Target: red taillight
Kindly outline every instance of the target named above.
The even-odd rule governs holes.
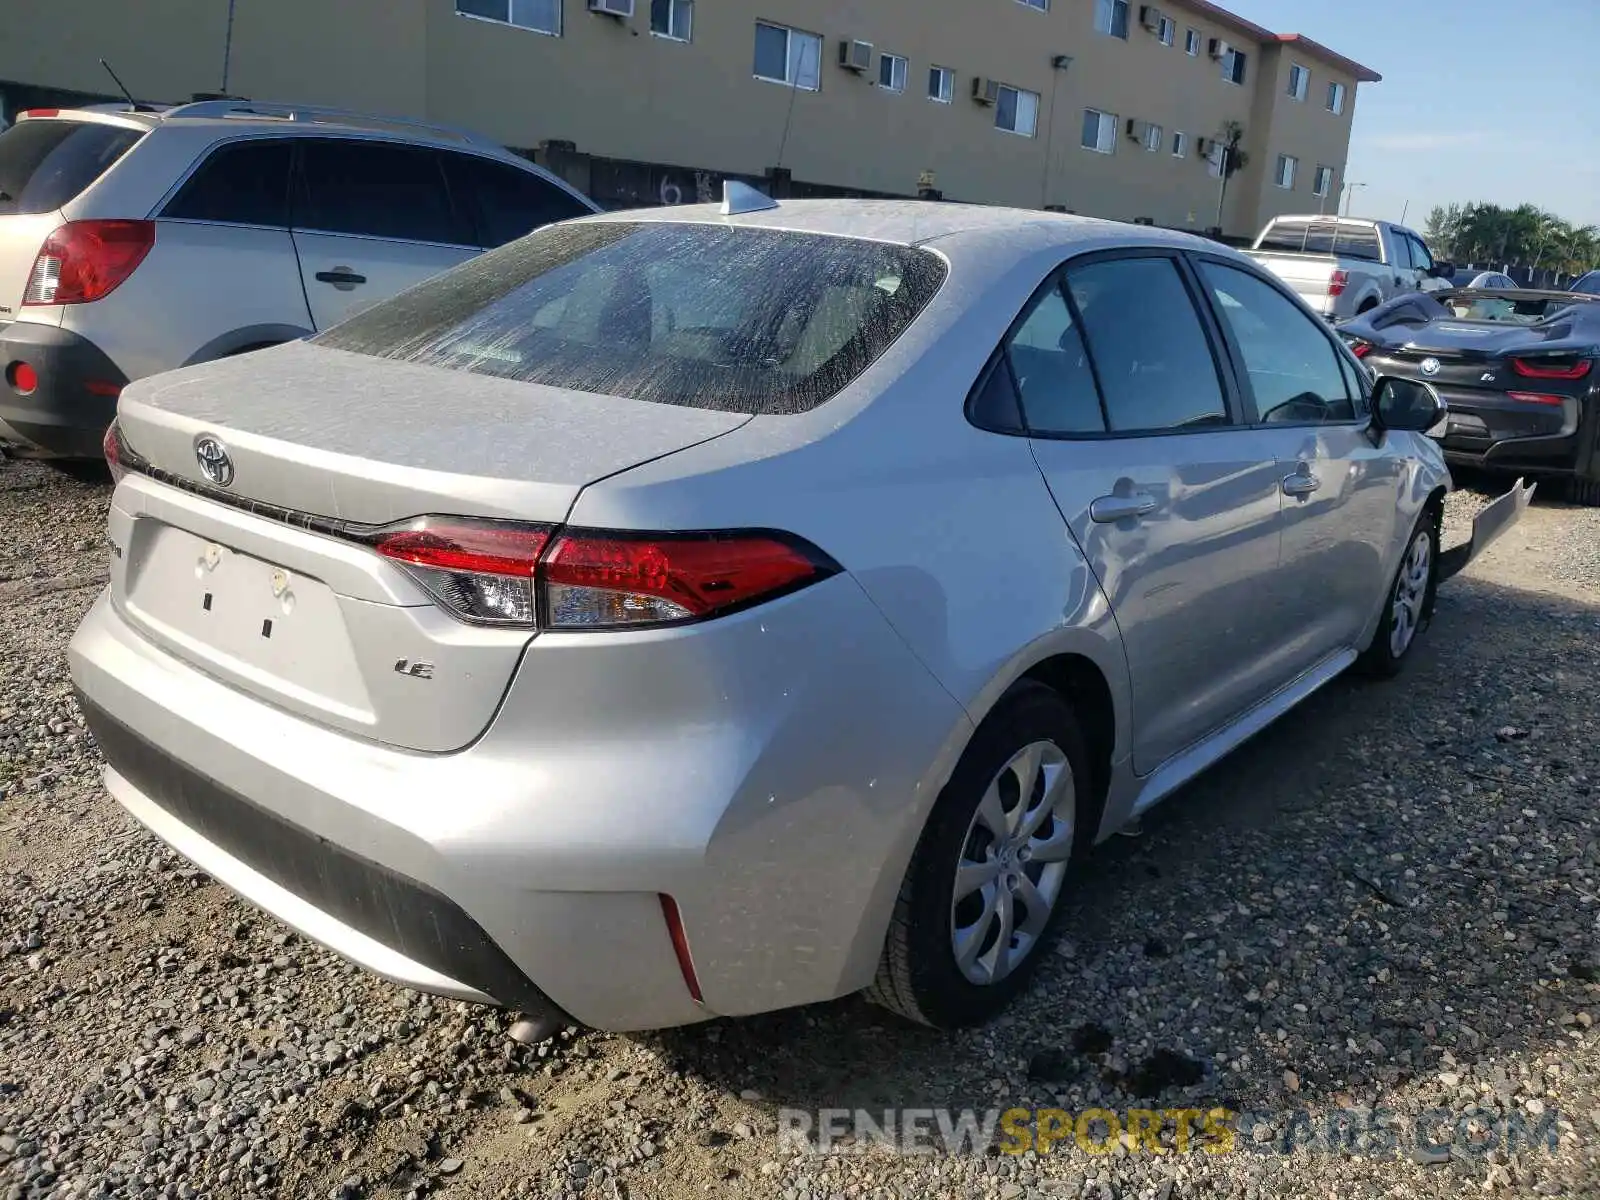
[[[35,261],[22,302],[26,305],[51,305],[94,302],[111,293],[128,278],[148,254],[155,241],[155,223],[147,221],[123,220],[91,220],[70,222],[57,228],[46,240]]]
[[[1514,391],[1506,393],[1509,399],[1527,403],[1555,406],[1563,405],[1566,398],[1557,395]]]
[[[1363,359],[1371,353],[1374,347],[1371,343],[1361,342],[1354,342],[1349,345],[1351,352],[1359,359]]]
[[[1585,377],[1591,369],[1591,361],[1587,359],[1553,359],[1547,360],[1517,358],[1513,357],[1510,362],[1515,374],[1528,378],[1551,380],[1577,380]]]
[[[1330,274],[1327,294],[1331,297],[1337,297],[1343,294],[1349,282],[1349,271],[1342,269],[1336,269]]]
[[[124,386],[111,381],[90,379],[83,382],[83,389],[91,394],[108,397],[119,397]]]
[[[460,617],[474,622],[533,626],[535,620],[534,577],[537,563],[552,534],[548,526],[429,517],[377,535],[372,542],[379,554],[404,564],[437,601]]]
[[[816,551],[780,534],[735,532],[677,535],[572,532],[562,534],[541,563],[540,580],[545,596],[543,614],[548,627],[560,629],[598,629],[681,622],[707,618],[777,596],[833,573],[838,569]]]
[[[123,460],[125,448],[117,421],[113,420],[106,430],[102,445],[103,455],[112,475],[114,482],[119,482],[128,472]]]
[[[660,901],[669,934],[680,969],[691,997],[698,1003],[703,1001],[702,993],[693,964],[686,933],[677,904],[671,896],[661,893]]]
[[[472,622],[580,631],[631,628],[702,620],[773,598],[839,572],[839,567],[819,551],[787,535],[763,531],[678,534],[644,534],[571,530],[558,533],[550,526],[458,518],[427,517],[371,536],[370,543],[381,555],[403,564],[437,602],[459,617]]]
[[[36,369],[28,363],[19,360],[11,364],[6,370],[6,378],[14,390],[23,395],[31,394],[38,387],[38,375]]]
[[[17,115],[18,119],[51,118],[59,115],[60,110],[55,108],[35,108],[20,111]]]

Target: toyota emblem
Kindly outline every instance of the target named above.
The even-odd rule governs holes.
[[[1426,357],[1420,364],[1420,371],[1426,376],[1432,376],[1437,375],[1441,368],[1440,360],[1435,357]]]
[[[196,439],[194,446],[197,461],[205,477],[214,484],[220,487],[228,487],[234,479],[234,465],[226,448],[216,437],[204,435]]]

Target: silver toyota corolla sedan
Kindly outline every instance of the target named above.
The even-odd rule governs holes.
[[[941,1028],[985,1020],[1026,984],[1072,883],[1074,859],[1359,660],[1381,675],[1400,669],[1430,616],[1436,583],[1522,511],[1521,486],[1486,511],[1472,544],[1442,559],[1438,524],[1449,475],[1426,431],[1444,412],[1427,384],[1371,379],[1319,318],[1246,258],[1197,237],[1064,216],[919,202],[771,202],[735,187],[724,205],[616,214],[550,227],[370,309],[309,341],[140,381],[126,389],[106,448],[118,481],[109,517],[113,579],[71,642],[71,668],[116,801],[214,877],[306,934],[387,978],[419,989],[612,1030],[667,1026],[824,1000],[863,989],[903,1015]]]

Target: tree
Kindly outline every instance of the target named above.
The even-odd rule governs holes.
[[[1463,208],[1459,203],[1446,206],[1437,206],[1432,209],[1427,219],[1424,232],[1429,243],[1447,259],[1455,257],[1463,223]]]
[[[1250,159],[1249,153],[1240,147],[1246,133],[1243,125],[1235,120],[1223,123],[1217,139],[1220,145],[1219,172],[1221,180],[1216,224],[1219,228],[1223,226],[1223,215],[1228,184],[1234,174],[1248,166]]]

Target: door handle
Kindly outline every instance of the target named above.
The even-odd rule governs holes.
[[[1157,499],[1144,491],[1125,496],[1112,495],[1099,497],[1091,502],[1088,513],[1095,523],[1113,523],[1121,520],[1141,518],[1157,509]]]
[[[320,271],[315,274],[315,279],[320,282],[330,284],[341,290],[351,290],[355,287],[367,283],[366,277],[353,271],[347,267],[340,266],[328,271]]]
[[[1289,496],[1300,497],[1311,495],[1320,489],[1322,481],[1312,472],[1302,465],[1302,469],[1283,478],[1281,486],[1284,494]]]

